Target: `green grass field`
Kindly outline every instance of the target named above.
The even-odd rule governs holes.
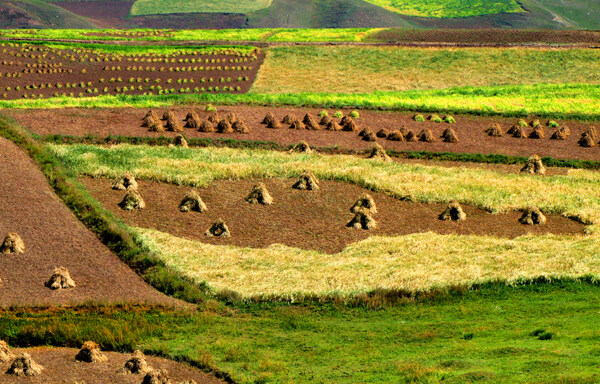
[[[405,15],[425,17],[435,17],[439,18],[446,17],[463,17],[494,14],[506,12],[522,12],[524,11],[516,0],[501,0],[492,2],[483,0],[411,0],[407,1],[399,0],[365,0],[371,3],[378,5],[386,9]]]
[[[541,7],[555,14],[559,20],[571,28],[582,29],[596,29],[600,28],[600,23],[597,14],[598,9],[600,9],[600,0],[529,0]]]
[[[247,13],[266,8],[270,5],[272,0],[137,0],[133,5],[130,12],[132,16],[159,14],[182,13],[195,13],[199,12],[220,13]]]

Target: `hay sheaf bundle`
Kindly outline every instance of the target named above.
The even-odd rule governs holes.
[[[290,151],[291,152],[311,153],[312,151],[309,144],[305,141],[303,140],[293,146]]]
[[[188,148],[188,144],[187,141],[183,135],[178,135],[174,138],[173,143],[173,145],[176,146],[185,147],[183,148]]]
[[[348,222],[347,227],[356,229],[371,230],[375,229],[378,225],[368,210],[361,209],[356,211],[354,216],[350,222]]]
[[[359,197],[359,198],[350,209],[350,212],[353,213],[359,212],[361,210],[365,210],[373,214],[377,213],[377,208],[374,200],[370,194],[366,193]]]
[[[182,200],[179,205],[179,210],[182,212],[196,211],[197,212],[207,212],[207,207],[199,195],[196,191],[192,190],[187,193]]]
[[[293,120],[289,127],[291,129],[299,130],[303,130],[306,129],[305,125],[301,122],[298,120]]]
[[[290,124],[295,121],[298,120],[296,116],[293,114],[286,114],[282,120],[281,121],[282,124]]]
[[[201,119],[196,115],[191,117],[186,120],[185,128],[199,129],[202,123]]]
[[[332,120],[328,115],[324,115],[321,119],[320,121],[320,125],[322,125],[327,126]]]
[[[121,372],[128,374],[145,374],[153,370],[146,362],[144,354],[139,350],[135,350],[131,358],[126,362]]]
[[[517,131],[519,129],[519,125],[515,124],[508,129],[506,133],[509,135],[514,135]]]
[[[273,204],[273,199],[266,187],[264,183],[260,183],[255,185],[252,190],[249,194],[245,199],[245,201],[251,204],[269,205]]]
[[[163,122],[158,121],[154,121],[149,127],[148,131],[153,132],[165,132],[165,128],[162,123]]]
[[[159,370],[152,370],[146,373],[142,381],[142,384],[174,384],[168,376],[168,371],[165,369],[161,369]]]
[[[86,341],[82,346],[80,350],[76,356],[75,355],[75,360],[83,362],[92,363],[97,363],[109,360],[101,351],[97,343],[90,341]]]
[[[564,126],[560,128],[560,129],[564,131],[564,132],[567,136],[571,135],[571,131],[569,127],[565,125]]]
[[[546,169],[541,159],[538,155],[534,154],[535,155],[530,156],[526,164],[521,170],[521,172],[523,172],[533,174],[545,174],[546,170]]]
[[[215,112],[211,112],[213,113],[210,113],[207,119],[208,121],[214,125],[218,124],[218,123],[221,119],[219,114]]]
[[[496,123],[492,123],[486,130],[485,132],[490,136],[495,137],[499,137],[503,136],[502,128],[501,128],[500,124]]]
[[[45,285],[52,290],[56,290],[74,288],[76,285],[72,279],[69,272],[66,268],[62,267],[57,267],[54,271]]]
[[[136,209],[145,209],[145,203],[142,197],[139,192],[135,189],[128,189],[126,194],[122,200],[119,204],[119,207],[124,210],[130,211]]]
[[[7,254],[21,254],[25,253],[26,248],[24,242],[17,233],[8,233],[3,242],[0,246],[0,253]]]
[[[192,119],[201,120],[199,116],[196,111],[192,111],[188,112],[185,119],[186,121]]]
[[[460,142],[456,133],[453,129],[449,127],[450,128],[445,129],[442,135],[443,141],[449,143],[455,143]]]
[[[341,119],[340,123],[341,125],[345,125],[349,123],[354,121],[351,116],[346,115]]]
[[[418,141],[417,134],[416,136],[412,130],[408,130],[408,131],[405,135],[405,140],[408,142],[416,142]]]
[[[529,125],[524,119],[520,119],[514,124],[520,127],[525,128],[529,126]]]
[[[218,219],[215,223],[213,223],[211,227],[205,232],[205,236],[210,237],[230,237],[230,232],[227,226],[222,219]]]
[[[341,131],[342,128],[341,127],[338,123],[332,120],[332,121],[329,122],[326,127],[326,130],[333,131]]]
[[[439,215],[439,219],[445,221],[449,220],[456,221],[460,221],[465,220],[467,216],[462,209],[460,205],[457,200],[452,200],[442,214]]]
[[[404,136],[400,130],[394,130],[388,135],[387,139],[391,141],[404,141]]]
[[[527,225],[541,225],[546,223],[547,219],[540,210],[536,207],[530,207],[524,210],[523,214],[519,220],[520,223]]]
[[[264,124],[269,125],[270,123],[272,124],[276,122],[276,119],[273,113],[269,112],[268,112],[262,121],[261,124]]]
[[[343,124],[342,129],[343,131],[354,132],[359,130],[358,126],[355,121],[351,119],[351,120]]]
[[[266,125],[266,128],[275,129],[280,129],[281,127],[281,125],[277,120],[273,119],[269,121],[268,121]]]
[[[124,172],[123,175],[115,179],[112,184],[112,189],[117,190],[137,189],[138,188],[138,184],[136,181],[134,176],[129,172]]]
[[[10,367],[5,373],[8,374],[18,376],[36,376],[42,373],[43,367],[35,362],[32,358],[28,353],[23,353],[21,357],[16,358],[12,363]]]
[[[387,154],[384,148],[379,145],[380,144],[376,144],[369,150],[367,158],[372,159],[376,159],[384,161],[390,161],[391,159]]]
[[[369,129],[368,128],[364,130],[364,134],[362,136],[362,140],[364,141],[371,142],[375,142],[377,139],[377,137],[375,133]]]
[[[162,126],[160,119],[155,119],[154,117],[150,116],[143,118],[142,125],[140,126],[144,127],[149,128],[154,125],[160,125]]]
[[[554,132],[550,138],[550,139],[555,140],[566,140],[568,136],[563,128],[560,128]]]
[[[302,190],[319,190],[319,182],[312,172],[305,170],[300,176],[299,180],[293,184],[292,188]]]
[[[306,129],[313,130],[317,130],[319,129],[319,125],[318,124],[313,117],[313,116],[307,113],[304,117],[302,122],[305,124],[306,128]]]
[[[214,124],[209,121],[203,121],[200,125],[198,130],[201,132],[208,133],[214,132],[215,130]]]
[[[594,127],[590,127],[583,132],[586,133],[590,135],[595,142],[598,138],[598,133],[596,128]]]
[[[594,139],[593,138],[588,132],[584,132],[578,142],[579,145],[583,147],[594,147],[596,144]]]
[[[173,118],[168,118],[165,125],[167,131],[174,132],[182,132],[185,130],[184,129],[181,123],[177,120]]]
[[[516,126],[513,134],[511,135],[515,138],[526,138],[527,136],[523,127],[519,126]]]
[[[160,120],[159,116],[158,115],[155,111],[151,109],[145,115],[142,120],[144,120],[148,118],[152,118],[154,120]]]
[[[15,357],[13,353],[11,352],[9,347],[7,343],[5,341],[1,340],[0,341],[0,364],[6,363],[7,362]]]
[[[541,139],[545,137],[545,133],[541,125],[538,125],[534,127],[532,131],[529,135],[528,137],[530,138],[537,139]]]
[[[377,130],[376,136],[379,138],[387,138],[389,135],[389,130],[384,128],[383,128],[378,131]]]
[[[225,119],[221,119],[217,125],[216,129],[218,133],[226,134],[233,133],[233,129],[229,120]]]
[[[226,116],[226,120],[231,124],[235,123],[238,119],[236,115],[232,112],[229,112]]]
[[[234,122],[232,126],[233,130],[235,133],[244,134],[249,133],[249,130],[245,123],[241,120],[238,120]]]
[[[417,135],[418,141],[425,142],[434,142],[435,140],[434,136],[430,129],[429,128],[425,129],[424,129]]]
[[[168,110],[164,112],[162,119],[166,121],[170,119],[175,120],[176,120],[176,116],[173,110]]]
[[[541,126],[541,123],[539,119],[533,119],[531,123],[531,126],[534,128],[538,126]]]

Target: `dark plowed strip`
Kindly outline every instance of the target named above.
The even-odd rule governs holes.
[[[25,244],[27,253],[20,255],[10,255],[0,254],[0,306],[73,305],[88,302],[108,303],[121,302],[163,304],[170,305],[177,302],[151,288],[95,237],[90,231],[86,229],[52,191],[43,175],[30,158],[14,144],[4,139],[0,140],[0,242],[8,232],[18,232]],[[68,268],[78,287],[68,290],[54,291],[44,286],[56,266]]]
[[[339,252],[351,243],[363,240],[372,235],[400,235],[431,231],[443,234],[474,234],[512,238],[529,233],[583,234],[585,225],[558,215],[547,215],[549,224],[542,226],[527,226],[519,224],[520,213],[492,214],[473,207],[463,206],[468,218],[464,223],[442,222],[437,217],[446,207],[442,204],[424,204],[402,201],[380,193],[369,192],[355,185],[337,182],[321,181],[321,189],[317,191],[301,191],[290,188],[295,180],[281,179],[263,180],[275,201],[272,206],[250,205],[243,200],[256,182],[248,180],[232,181],[220,181],[198,191],[210,210],[205,213],[180,213],[177,206],[189,188],[140,180],[140,191],[146,203],[146,209],[133,212],[122,211],[117,205],[124,195],[123,191],[111,191],[110,180],[83,178],[82,182],[95,198],[129,224],[146,228],[152,228],[178,236],[214,244],[225,244],[261,248],[276,243],[330,253]],[[376,201],[378,212],[374,217],[380,227],[373,231],[348,229],[344,227],[353,216],[349,210],[358,197],[365,192],[370,193]],[[227,239],[206,238],[203,234],[217,218],[222,218],[229,227],[232,236]]]

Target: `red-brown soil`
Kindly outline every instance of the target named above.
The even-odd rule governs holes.
[[[0,172],[2,176],[0,184],[0,242],[10,232],[18,232],[26,246],[25,254],[0,254],[0,307],[25,306],[77,305],[88,302],[107,303],[123,302],[174,305],[176,301],[159,293],[148,285],[95,237],[91,232],[86,229],[52,191],[43,175],[30,158],[14,144],[4,139],[0,139]],[[44,285],[56,266],[68,268],[77,286],[73,289],[54,291]]]
[[[24,349],[16,348],[11,350],[17,357],[25,352],[30,354],[35,361],[45,368],[39,376],[23,378],[5,374],[6,370],[10,367],[10,362],[0,364],[0,382],[7,384],[27,383],[32,384],[53,384],[62,383],[71,384],[75,383],[100,384],[118,383],[123,384],[138,384],[142,382],[143,375],[124,374],[119,372],[131,355],[113,352],[102,352],[108,357],[108,361],[97,363],[87,363],[74,361],[78,350],[70,348],[55,348],[41,347]],[[176,383],[194,380],[199,384],[216,384],[224,382],[215,377],[185,364],[175,362],[171,360],[146,355],[147,364],[155,369],[166,369],[171,379]]]
[[[0,47],[0,71],[3,75],[0,90],[0,99],[43,98],[60,95],[83,96],[126,94],[131,95],[150,93],[159,94],[158,85],[163,89],[173,89],[173,93],[181,93],[180,89],[190,88],[188,93],[206,92],[211,93],[246,93],[252,84],[264,58],[263,52],[259,49],[246,57],[238,56],[234,53],[207,54],[190,48],[188,53],[168,56],[157,54],[151,57],[132,57],[98,53],[90,49],[67,50],[22,44],[14,47],[4,45]],[[224,90],[223,87],[232,87],[232,90]],[[127,87],[128,91],[122,91],[122,87]],[[189,60],[180,64],[179,60]],[[218,91],[213,89],[219,87]]]
[[[87,18],[96,25],[103,28],[126,28],[136,26],[126,20],[132,5],[136,1],[114,0],[105,0],[103,1],[64,1],[54,2],[53,4],[65,9],[76,14]]]
[[[558,215],[547,215],[548,224],[541,226],[527,226],[519,223],[520,211],[503,214],[491,214],[479,209],[467,206],[462,207],[469,217],[462,223],[440,221],[437,216],[445,210],[445,204],[425,204],[403,201],[381,193],[369,192],[355,185],[321,180],[319,191],[302,191],[291,188],[295,180],[287,179],[259,180],[265,183],[274,200],[273,206],[265,206],[247,203],[244,199],[258,180],[218,181],[198,191],[208,208],[208,213],[183,213],[178,210],[178,205],[190,188],[139,180],[139,189],[146,203],[146,209],[128,212],[120,209],[117,205],[124,195],[123,191],[112,191],[110,179],[81,178],[82,182],[94,197],[106,208],[131,225],[146,228],[152,228],[181,237],[218,245],[227,244],[246,247],[261,248],[277,243],[295,247],[333,253],[343,250],[347,245],[367,238],[372,235],[399,235],[432,231],[443,234],[473,234],[513,238],[529,233],[583,234],[585,225]],[[372,231],[349,229],[344,226],[353,218],[350,208],[365,191],[372,195],[376,203],[378,212],[374,217],[379,227]],[[205,238],[204,232],[219,218],[223,219],[231,231],[231,238]]]
[[[469,116],[455,115],[456,124],[413,121],[414,113],[400,112],[360,111],[359,128],[369,127],[376,131],[382,128],[397,129],[404,126],[416,133],[425,128],[430,128],[436,138],[436,142],[397,142],[379,138],[377,142],[387,150],[495,154],[527,157],[533,154],[560,159],[600,160],[600,146],[585,148],[578,145],[580,134],[594,123],[576,121],[557,121],[562,125],[568,125],[573,133],[565,141],[549,139],[554,129],[545,126],[546,139],[518,139],[508,135],[498,138],[489,136],[484,132],[491,123],[499,122],[505,132],[517,119],[511,118]],[[146,109],[124,108],[101,109],[69,108],[46,110],[4,110],[3,113],[11,116],[33,132],[44,135],[57,134],[79,136],[94,135],[100,137],[111,135],[146,137],[175,136],[174,132],[157,133],[141,127],[141,119],[146,113]],[[288,113],[294,113],[300,120],[307,112],[316,117],[320,109],[302,108],[235,106],[217,107],[222,116],[232,111],[251,129],[249,134],[233,134],[203,133],[193,129],[186,129],[184,135],[188,137],[228,138],[241,140],[270,141],[285,145],[289,145],[305,140],[314,147],[336,147],[353,150],[366,150],[374,144],[363,140],[354,132],[333,132],[322,129],[318,131],[291,130],[285,125],[280,129],[269,129],[260,123],[267,112],[272,111],[279,120]],[[444,143],[440,137],[443,131],[450,126],[455,130],[460,141],[456,143]],[[207,113],[198,108],[177,106],[173,108],[182,121],[188,111],[196,109],[201,118],[207,118]],[[161,114],[166,108],[156,110]],[[329,110],[330,116],[335,111]]]

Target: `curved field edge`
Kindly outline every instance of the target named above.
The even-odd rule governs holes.
[[[273,0],[191,0],[137,0],[132,6],[130,12],[130,16],[157,15],[179,13],[247,13],[257,11],[269,7]]]
[[[139,178],[195,187],[207,187],[215,180],[226,179],[297,178],[305,170],[310,170],[320,179],[352,183],[367,189],[384,193],[396,198],[424,203],[445,203],[452,200],[492,212],[503,212],[524,209],[530,206],[537,206],[543,211],[577,219],[586,224],[591,224],[587,229],[587,233],[595,233],[600,222],[600,192],[597,187],[600,182],[600,173],[588,170],[570,169],[567,174],[542,177],[518,173],[503,173],[488,169],[448,167],[381,161],[346,155],[327,155],[316,153],[289,153],[259,149],[244,149],[211,147],[197,148],[173,148],[123,144],[106,147],[76,144],[72,145],[47,144],[51,153],[70,169],[79,175],[115,178],[127,171]]]
[[[31,100],[0,100],[0,109],[44,109],[78,107],[133,107],[146,108],[161,107],[177,104],[199,104],[208,103],[226,105],[240,104],[269,106],[282,105],[305,107],[374,109],[404,111],[414,111],[512,117],[526,117],[530,115],[547,118],[600,121],[600,85],[578,84],[538,84],[521,86],[469,87],[461,87],[438,90],[360,93],[350,94],[315,93],[263,94],[250,93],[244,94],[197,94],[175,95],[130,95],[87,97],[79,98],[65,97]]]
[[[180,238],[152,229],[134,228],[146,246],[169,267],[201,284],[207,284],[217,296],[237,292],[244,300],[273,301],[285,300],[302,301],[308,297],[340,297],[355,296],[379,290],[409,292],[413,294],[442,290],[458,286],[468,287],[492,282],[510,285],[530,282],[540,278],[549,280],[588,277],[596,279],[600,268],[600,243],[596,237],[572,236],[524,236],[511,240],[479,236],[462,236],[427,233],[390,237],[373,237],[351,245],[338,254],[330,255],[275,244],[264,249],[256,249],[228,246],[217,246]]]
[[[473,16],[488,15],[502,13],[514,13],[525,12],[519,3],[514,0],[504,0],[492,2],[477,0],[412,0],[408,1],[390,0],[366,0],[366,1],[396,13],[411,16],[445,18],[459,18]]]

